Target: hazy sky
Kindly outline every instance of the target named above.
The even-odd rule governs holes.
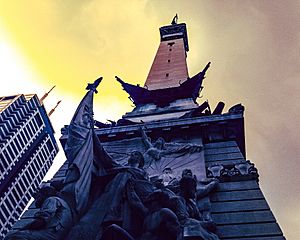
[[[199,102],[208,99],[213,108],[220,101],[225,101],[226,109],[237,103],[242,103],[246,108],[245,114],[247,157],[258,166],[260,177],[260,185],[276,218],[288,239],[298,239],[300,235],[300,189],[299,162],[300,154],[298,137],[300,133],[299,127],[300,91],[300,1],[257,0],[253,1],[240,0],[222,1],[216,0],[204,1],[122,0],[114,2],[90,0],[45,0],[41,1],[29,0],[25,1],[12,0],[0,2],[0,56],[1,96],[19,93],[36,93],[40,96],[54,85],[58,86],[53,93],[45,102],[48,111],[62,98],[62,104],[51,117],[58,139],[62,125],[69,123],[76,106],[85,92],[86,83],[101,76],[105,77],[95,98],[95,118],[102,121],[109,119],[116,120],[133,107],[126,94],[114,79],[115,74],[132,83],[144,83],[159,44],[159,27],[170,23],[176,12],[179,16],[179,22],[187,23],[190,49],[188,56],[188,64],[190,77],[200,71],[208,61],[212,62],[204,83],[203,97]],[[64,160],[62,150],[54,163],[52,174]]]

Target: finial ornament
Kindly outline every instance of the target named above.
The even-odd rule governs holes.
[[[177,12],[173,19],[171,23],[173,25],[177,24],[178,18]]]
[[[99,77],[99,78],[95,80],[93,84],[89,83],[88,82],[88,87],[87,85],[86,90],[92,90],[96,93],[98,93],[97,89],[96,89],[100,83],[102,81],[103,77]]]
[[[40,100],[40,101],[42,104],[45,99],[49,94],[56,86],[54,85],[48,92],[43,95],[43,96]]]
[[[56,106],[52,109],[50,111],[48,114],[49,118],[51,116],[61,102],[61,100],[57,102]]]
[[[117,76],[115,76],[116,80],[121,83],[124,82],[122,79]]]

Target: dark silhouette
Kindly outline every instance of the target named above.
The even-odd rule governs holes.
[[[35,213],[34,218],[31,222],[18,231],[11,234],[8,234],[5,238],[5,240],[51,240],[64,239],[69,230],[74,223],[74,214],[72,211],[70,206],[61,194],[53,187],[49,186],[42,188],[37,194],[35,198],[35,203],[36,207],[41,209]]]
[[[174,197],[170,199],[170,207],[175,213],[183,229],[183,237],[192,238],[198,239],[199,238],[207,240],[218,240],[219,238],[214,234],[209,231],[213,229],[214,225],[211,221],[205,221],[202,217],[201,213],[197,206],[197,201],[198,201],[215,187],[218,181],[213,181],[197,190],[197,179],[193,175],[191,170],[185,170],[181,179],[179,182],[180,187],[180,191],[179,196]]]
[[[178,15],[176,14],[173,19],[171,23],[173,25],[177,24],[178,19]]]

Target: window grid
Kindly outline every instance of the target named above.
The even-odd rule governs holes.
[[[32,131],[33,125],[32,121],[33,121],[35,115],[38,114],[38,110],[36,110],[34,114],[31,115],[27,122],[21,126],[20,125],[20,129],[24,129],[25,131],[24,130],[25,135],[26,139],[25,137],[25,142],[29,142],[31,140],[30,137],[31,136],[36,137],[34,136],[38,134],[34,131]],[[9,145],[11,141],[11,139],[9,139],[4,146],[7,145]],[[43,124],[40,128],[41,129],[45,126],[44,123]],[[16,129],[13,127],[11,127],[11,129]],[[6,123],[10,124],[12,123],[8,122]]]
[[[22,156],[30,144],[43,129],[45,125],[43,121],[41,126],[39,119],[42,120],[38,108],[40,105],[36,97],[20,95],[18,97],[5,103],[5,111],[1,112],[0,119],[4,119],[4,124],[0,125],[1,131],[6,133],[0,137],[3,144],[0,150],[1,162],[0,167],[6,168],[10,168],[15,165],[15,161]],[[3,217],[7,211],[13,214],[6,219],[6,223],[3,223],[3,219],[0,219],[0,223],[2,227],[0,231],[0,236],[4,236],[4,231],[8,231],[12,224],[16,221],[18,216],[17,212],[19,212],[25,207],[33,192],[39,185],[43,177],[49,168],[57,152],[57,148],[48,136],[43,142],[25,166],[21,174],[18,175],[5,196],[0,199],[1,206],[4,206],[4,210],[0,209]],[[53,149],[48,149],[49,146],[53,146]],[[4,174],[1,174],[0,179],[2,179]],[[5,135],[9,136],[6,138],[2,139]],[[4,103],[1,101],[0,105]]]
[[[19,141],[18,140],[19,137],[23,143],[24,143],[22,135],[22,131],[26,131],[26,125],[30,123],[29,128],[30,130],[30,126],[33,126],[33,122],[32,124],[30,121],[26,123],[25,126],[21,126],[23,127],[23,129],[21,128],[7,143],[8,153],[10,156],[10,160],[8,161],[5,159],[7,163],[8,166],[3,169],[7,169],[11,170],[13,165],[15,165],[15,162],[20,158],[24,151],[18,150],[20,151],[12,151],[10,146],[12,145],[16,146],[15,141]],[[35,133],[31,140],[36,137],[37,134],[43,129],[45,125],[43,124]],[[5,173],[4,170],[2,175],[1,173],[1,179],[3,179],[6,174],[8,174],[7,170]],[[40,113],[36,112],[31,118],[31,120],[35,120],[34,116]],[[30,145],[30,142],[28,140],[27,143],[25,146]],[[17,155],[14,154],[17,153]],[[4,151],[3,149],[2,151]],[[25,135],[26,137],[26,134]]]
[[[21,182],[25,187],[27,184],[27,182],[29,182],[27,175],[25,174],[25,179],[28,181],[26,182],[25,183],[22,177],[24,173],[29,173],[30,175],[29,168],[33,169],[32,168],[32,164],[36,171],[37,170],[36,161],[34,160],[38,160],[38,161],[42,167],[40,170],[45,170],[43,169],[47,163],[51,162],[52,157],[51,155],[45,156],[45,148],[47,140],[49,140],[49,137],[47,137],[43,142],[43,143],[32,158],[31,158],[29,162],[26,166],[22,174],[18,175],[17,179],[15,180],[21,180]],[[41,154],[45,160],[44,162],[42,158],[41,159]]]

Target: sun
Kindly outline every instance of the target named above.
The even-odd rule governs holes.
[[[20,94],[27,93],[32,93],[33,88],[36,91],[33,93],[38,93],[43,91],[41,86],[37,84],[38,78],[36,74],[30,66],[14,46],[0,25],[0,63],[1,69],[0,74],[1,84],[0,95],[3,96]]]

